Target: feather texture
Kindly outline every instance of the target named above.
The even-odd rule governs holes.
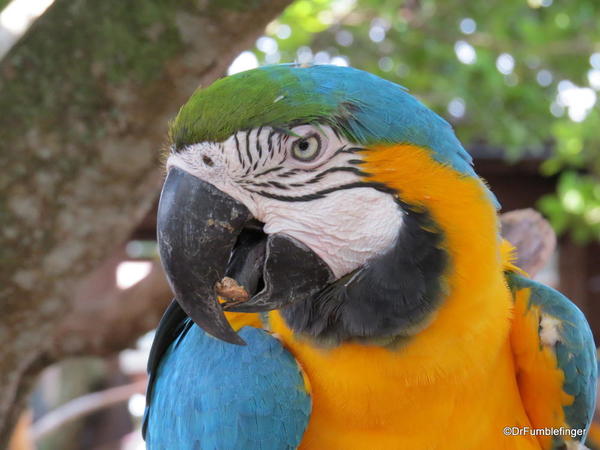
[[[581,431],[578,439],[583,442],[594,413],[597,369],[594,341],[589,327],[581,311],[562,294],[548,287],[515,273],[508,273],[508,280],[515,299],[515,310],[511,338],[519,386],[525,407],[533,426],[538,428],[549,427],[559,428],[563,427]],[[561,437],[557,437],[553,445],[564,443]],[[549,444],[551,437],[541,437]]]
[[[170,130],[171,139],[176,148],[204,141],[221,142],[237,131],[261,127],[287,128],[300,124],[326,123],[355,143],[366,146],[389,143],[409,143],[428,149],[435,160],[452,167],[463,175],[476,176],[472,166],[472,159],[457,139],[450,124],[409,94],[404,87],[355,68],[321,65],[304,67],[289,64],[269,66],[233,75],[218,81],[204,89],[199,89],[181,109]],[[489,191],[488,196],[497,202]]]
[[[299,445],[310,415],[311,405],[298,364],[277,340],[261,329],[245,327],[240,330],[240,336],[249,344],[243,347],[231,345],[210,337],[187,318],[181,334],[167,350],[158,366],[145,419],[147,423],[145,436],[148,448],[152,450],[223,449],[233,450],[261,449],[265,450],[294,449]]]

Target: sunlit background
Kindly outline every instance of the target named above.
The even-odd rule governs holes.
[[[543,212],[561,238],[558,252],[539,277],[562,290],[576,289],[579,293],[578,303],[594,313],[594,302],[600,298],[600,178],[600,111],[598,105],[600,81],[600,4],[595,0],[564,1],[552,0],[501,0],[481,2],[418,0],[297,0],[279,18],[268,25],[253,47],[239,54],[226,71],[229,75],[267,64],[285,63],[349,65],[369,71],[402,85],[452,123],[465,146],[474,154],[478,170],[490,183],[507,209],[534,206]],[[32,398],[28,413],[37,447],[43,449],[144,449],[138,429],[144,406],[145,365],[153,333],[140,337],[136,348],[125,351],[113,358],[70,360],[45,371]],[[124,250],[127,257],[107,275],[119,290],[131,288],[148,276],[156,256],[151,224],[140,228]],[[12,0],[0,13],[0,59],[29,28],[54,0]],[[104,397],[85,397],[91,392],[104,392]],[[593,317],[592,326],[600,324],[600,318]]]

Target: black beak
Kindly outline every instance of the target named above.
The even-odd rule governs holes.
[[[176,299],[183,310],[194,322],[208,333],[227,342],[243,345],[243,341],[231,327],[222,310],[244,312],[262,312],[283,308],[298,300],[312,297],[334,280],[333,274],[325,262],[309,248],[292,237],[282,234],[264,235],[245,206],[213,186],[178,168],[171,168],[164,184],[159,204],[157,223],[159,250],[162,264]],[[232,277],[252,296],[247,301],[226,301],[220,304],[214,286],[225,276]]]
[[[228,342],[242,345],[245,343],[230,326],[223,313],[215,292],[215,284],[224,277],[228,262],[238,236],[251,215],[246,207],[210,184],[178,168],[171,168],[165,181],[159,202],[157,222],[158,243],[161,261],[171,287],[180,306],[193,321],[211,335]]]

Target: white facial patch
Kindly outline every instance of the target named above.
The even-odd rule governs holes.
[[[402,211],[390,195],[371,188],[366,187],[332,192],[324,198],[305,203],[279,202],[268,199],[261,204],[262,216],[259,220],[265,222],[265,233],[285,233],[301,241],[321,257],[329,266],[334,274],[338,278],[361,266],[369,259],[386,251],[392,247],[402,224]]]
[[[178,167],[213,185],[245,205],[256,218],[265,224],[264,230],[266,234],[282,233],[294,237],[309,247],[323,259],[338,278],[361,266],[371,258],[389,250],[394,244],[403,222],[404,213],[391,195],[364,184],[365,174],[361,171],[362,149],[351,143],[326,126],[301,125],[288,132],[282,132],[266,127],[236,133],[222,143],[205,142],[189,146],[181,151],[171,153],[166,167]],[[302,153],[307,149],[308,158]]]
[[[184,151],[176,153],[172,153],[167,160],[167,170],[172,167],[177,167],[199,178],[212,184],[246,206],[256,218],[256,207],[253,199],[254,195],[241,187],[234,181],[241,170],[241,166],[237,165],[230,160],[230,153],[223,143],[212,143],[204,142],[187,147]]]

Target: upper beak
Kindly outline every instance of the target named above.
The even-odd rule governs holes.
[[[211,335],[228,342],[243,345],[243,341],[232,328],[225,317],[223,309],[245,312],[260,312],[281,308],[298,299],[314,295],[334,279],[329,268],[318,256],[302,243],[286,235],[277,234],[267,237],[258,230],[242,233],[251,222],[252,215],[244,205],[210,184],[178,168],[170,169],[164,184],[159,204],[157,222],[158,243],[161,261],[171,287],[180,306],[193,321]],[[214,285],[225,276],[233,278],[254,296],[245,302],[219,303]],[[262,291],[257,292],[263,282]]]
[[[180,306],[196,324],[212,335],[228,342],[239,344],[245,343],[231,327],[224,315],[215,293],[214,284],[223,278],[229,258],[237,238],[245,224],[251,216],[246,207],[210,184],[178,168],[171,168],[165,181],[159,203],[157,221],[157,237],[161,261],[171,287]]]

